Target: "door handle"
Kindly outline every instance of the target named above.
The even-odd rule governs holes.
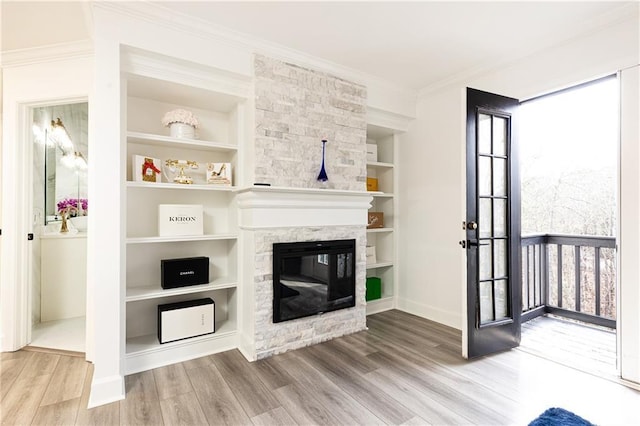
[[[487,243],[480,243],[479,240],[475,239],[471,239],[469,240],[468,240],[467,244],[469,248],[474,247],[484,246],[488,246],[489,245],[488,241]]]
[[[465,248],[469,248],[483,246],[487,246],[490,244],[488,243],[481,243],[477,240],[475,239],[472,239],[468,240],[463,240],[459,241],[459,245],[464,249]]]
[[[471,221],[467,223],[466,228],[469,230],[477,230],[478,226],[476,222],[475,221]]]

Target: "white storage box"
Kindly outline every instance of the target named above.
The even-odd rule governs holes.
[[[376,252],[376,247],[374,246],[366,246],[366,264],[368,265],[372,265],[376,263],[377,263]]]
[[[162,204],[158,206],[158,236],[192,236],[203,235],[203,205],[172,204]]]
[[[168,304],[158,305],[158,339],[161,344],[170,342],[213,333],[215,332],[215,302],[210,298],[200,299]]]
[[[378,154],[377,145],[368,143],[366,145],[366,161],[369,162],[377,162],[378,160]]]

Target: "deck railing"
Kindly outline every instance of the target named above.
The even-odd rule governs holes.
[[[522,320],[526,321],[545,313],[550,313],[611,328],[616,328],[615,288],[616,278],[616,243],[614,237],[604,237],[550,234],[522,236],[522,293],[523,307]]]

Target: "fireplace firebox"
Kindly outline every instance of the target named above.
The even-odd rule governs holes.
[[[273,322],[276,323],[319,314],[355,306],[356,273],[355,268],[355,239],[351,240],[343,240],[285,243],[277,243],[273,245]]]

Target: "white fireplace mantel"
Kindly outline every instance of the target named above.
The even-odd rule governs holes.
[[[371,205],[373,192],[324,189],[289,188],[283,187],[255,186],[238,190],[237,202],[240,213],[240,228],[248,230],[268,228],[361,225],[366,227],[367,221],[367,212]]]

